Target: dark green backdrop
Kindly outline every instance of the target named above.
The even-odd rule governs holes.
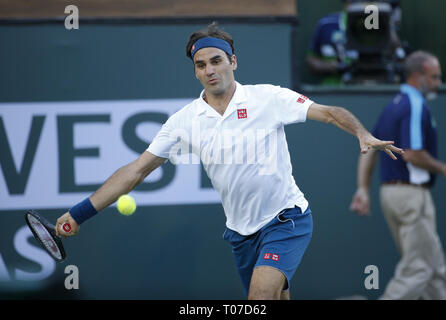
[[[51,280],[38,285],[0,282],[0,298],[48,297],[53,298],[125,299],[234,299],[243,298],[241,285],[234,266],[230,246],[222,240],[225,219],[221,205],[215,205],[142,207],[131,217],[119,216],[114,209],[108,209],[84,225],[79,235],[65,241],[69,259],[58,267]],[[196,97],[202,88],[194,76],[191,62],[185,57],[184,49],[188,34],[204,25],[81,25],[79,30],[67,31],[61,24],[0,26],[0,38],[2,45],[0,52],[0,102],[173,98]],[[377,201],[377,174],[374,178],[373,199],[373,215],[362,219],[347,210],[355,188],[356,164],[359,148],[356,139],[329,125],[309,122],[287,127],[287,134],[296,182],[310,201],[314,219],[313,239],[292,283],[292,297],[298,299],[331,299],[359,293],[375,299],[381,293],[393,272],[398,256]],[[302,59],[291,55],[290,39],[293,27],[283,24],[273,25],[222,24],[234,36],[239,66],[235,76],[242,83],[268,83],[291,87],[291,59]],[[355,113],[368,128],[372,127],[381,109],[394,93],[372,93],[364,89],[355,93],[340,91],[330,93],[318,92],[303,92],[319,103],[343,106]],[[36,268],[14,251],[12,240],[14,234],[23,223],[22,211],[2,211],[0,215],[1,254],[9,270],[15,267]],[[434,191],[441,239],[446,240],[445,222],[446,202],[442,196],[446,190],[446,179],[440,179]],[[78,265],[80,272],[80,290],[66,291],[63,286],[64,267],[69,264]],[[444,125],[446,95],[442,94],[431,106],[439,126],[440,141],[446,141],[446,130]],[[305,19],[315,17],[316,5],[311,8],[310,1],[300,1],[301,22],[300,31],[308,39],[311,27]],[[364,289],[364,267],[375,264],[379,269],[379,290]],[[53,221],[66,209],[42,211]],[[446,161],[443,148],[440,144],[440,157]]]

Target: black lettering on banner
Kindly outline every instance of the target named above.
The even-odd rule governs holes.
[[[110,114],[100,114],[98,115],[69,115],[57,116],[58,136],[59,172],[59,192],[63,193],[80,192],[92,192],[98,189],[102,184],[87,184],[79,185],[75,183],[74,161],[76,157],[99,157],[99,148],[74,148],[74,125],[77,123],[87,123],[110,122]]]
[[[123,125],[122,130],[122,137],[125,144],[132,150],[139,154],[143,153],[149,145],[151,141],[146,141],[137,136],[136,131],[138,125],[145,122],[151,122],[163,124],[167,121],[168,115],[164,113],[154,112],[145,112],[136,114],[128,118]],[[150,191],[164,188],[174,179],[176,168],[171,162],[165,162],[160,168],[162,171],[162,176],[159,180],[151,182],[143,182],[134,189],[138,191]]]
[[[32,122],[30,131],[26,146],[25,152],[20,169],[17,169],[14,162],[11,150],[11,145],[8,141],[6,130],[1,116],[0,119],[0,166],[2,168],[9,194],[24,194],[38,145],[41,135],[45,119],[44,115],[32,116]]]

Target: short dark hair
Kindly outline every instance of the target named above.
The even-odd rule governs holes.
[[[422,73],[423,71],[423,66],[426,61],[433,59],[437,59],[438,58],[434,55],[426,51],[419,50],[410,54],[406,59],[404,63],[404,71],[406,78],[410,77],[413,73],[417,72]]]
[[[217,38],[222,39],[229,43],[231,47],[233,54],[235,53],[232,36],[228,33],[219,28],[218,23],[214,21],[210,24],[204,29],[192,33],[186,46],[186,56],[193,60],[191,53],[192,45],[198,40],[205,37],[213,37]],[[228,57],[230,62],[232,61],[232,57],[228,54],[226,54]]]

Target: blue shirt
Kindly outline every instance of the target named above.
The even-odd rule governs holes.
[[[432,157],[437,158],[437,135],[435,123],[431,115],[431,113],[421,92],[409,85],[403,83],[401,90],[383,110],[373,131],[373,135],[378,139],[394,141],[395,146],[405,149],[420,150],[425,149]],[[398,180],[416,184],[421,184],[428,183],[432,186],[436,176],[423,169],[415,167],[398,156],[398,160],[392,160],[386,153],[380,153],[381,169],[381,178],[382,182],[394,180]]]
[[[311,52],[316,55],[323,58],[328,59],[337,59],[338,55],[337,49],[336,45],[339,43],[346,44],[345,29],[345,12],[338,12],[326,16],[319,20],[312,40],[311,47]]]

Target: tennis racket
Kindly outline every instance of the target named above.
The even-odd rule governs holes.
[[[25,219],[27,224],[31,230],[34,236],[38,242],[48,253],[56,262],[62,262],[66,258],[66,254],[60,237],[56,233],[54,225],[49,222],[42,216],[37,212],[33,210],[25,212]],[[62,225],[62,229],[67,233],[71,231],[71,226],[68,222]]]

